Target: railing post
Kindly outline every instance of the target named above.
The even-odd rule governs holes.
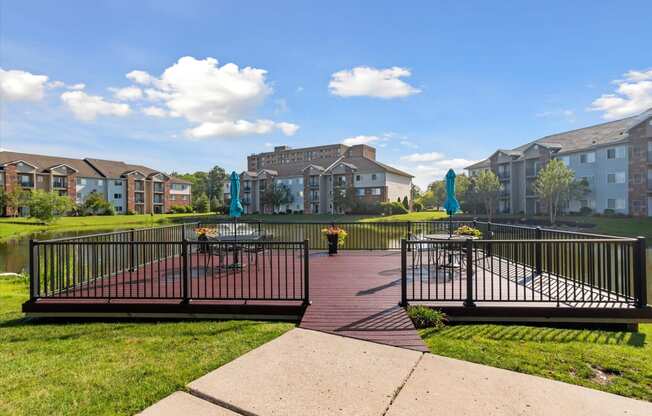
[[[136,264],[136,249],[134,241],[134,236],[135,232],[134,228],[129,231],[130,253],[130,271],[132,272],[136,270],[135,266]]]
[[[636,241],[634,257],[634,286],[637,302],[636,306],[641,308],[647,306],[647,284],[646,261],[646,238],[638,236]]]
[[[535,239],[537,240],[535,243],[535,276],[541,276],[542,272],[542,242],[541,244],[542,236],[542,232],[541,227],[537,226],[535,230]]]
[[[412,240],[412,223],[413,222],[409,221],[407,223],[407,240]],[[412,249],[409,247],[407,247],[408,251],[409,251]]]
[[[32,238],[29,241],[29,265],[30,287],[30,301],[35,301],[37,297],[36,289],[38,286],[36,280],[35,261],[39,261],[35,256],[35,252],[34,248],[35,246],[35,242]]]
[[[188,241],[184,238],[182,241],[182,284],[183,288],[182,303],[184,304],[188,304],[190,299],[189,288],[189,280],[188,271],[189,273],[188,264]]]
[[[465,240],[466,256],[466,298],[464,302],[464,307],[474,307],[476,306],[473,300],[473,247],[473,240],[469,238]]]
[[[303,243],[304,270],[304,299],[303,303],[305,307],[311,304],[309,290],[309,276],[310,272],[309,263],[309,240],[305,239]]]
[[[486,239],[488,240],[492,240],[493,238],[493,233],[490,220],[487,223],[487,235]],[[488,257],[492,257],[493,246],[492,242],[487,245],[486,253]]]
[[[403,239],[401,241],[401,297],[399,305],[402,307],[407,307],[407,240]]]

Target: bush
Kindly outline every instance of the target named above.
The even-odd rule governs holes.
[[[593,210],[589,207],[583,207],[579,210],[579,214],[583,216],[588,216],[592,214],[593,212]]]
[[[457,235],[464,236],[468,236],[472,237],[481,238],[482,237],[482,233],[479,229],[469,226],[464,225],[457,228],[454,233]]]
[[[40,190],[31,191],[27,204],[29,208],[29,215],[32,217],[48,223],[53,221],[73,208],[73,204],[69,197],[65,196],[61,196],[53,192],[47,192]]]
[[[424,207],[422,203],[418,201],[414,201],[413,204],[413,210],[417,212],[422,212],[424,209]]]
[[[115,215],[115,210],[114,206],[110,203],[101,195],[97,192],[91,192],[86,198],[84,202],[77,207],[77,211],[80,215],[84,216],[95,215]]]
[[[615,215],[615,210],[613,209],[605,209],[603,212],[605,216],[611,216]]]
[[[416,328],[434,328],[438,330],[444,327],[447,320],[446,314],[439,310],[433,309],[420,305],[418,306],[409,306],[407,310],[408,315],[413,322]]]
[[[397,202],[386,202],[379,204],[382,208],[382,212],[387,215],[407,214],[408,210],[405,208],[401,202],[395,201]]]
[[[172,205],[170,208],[170,212],[176,214],[188,212],[186,210],[186,206],[182,205]]]

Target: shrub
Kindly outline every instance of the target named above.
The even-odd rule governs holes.
[[[169,208],[171,212],[176,214],[180,213],[184,213],[188,211],[186,211],[186,206],[182,205],[173,205]]]
[[[385,202],[380,204],[383,210],[384,214],[388,215],[407,214],[408,210],[405,208],[401,202],[395,201],[397,202]]]
[[[583,207],[579,210],[579,214],[583,216],[588,216],[592,214],[593,212],[593,210],[589,207],[585,207],[587,206]]]
[[[201,194],[197,196],[197,197],[193,202],[193,210],[199,213],[207,213],[209,210],[209,200],[206,194]]]
[[[431,328],[440,329],[444,327],[447,320],[446,314],[439,310],[433,309],[420,305],[418,306],[409,306],[407,310],[408,315],[413,322],[416,328]]]
[[[418,201],[414,201],[413,204],[413,210],[417,212],[422,212],[424,209],[424,207],[422,203]]]
[[[605,216],[611,216],[615,215],[615,210],[613,209],[605,209],[603,212]]]
[[[65,196],[61,196],[53,192],[47,192],[40,190],[31,191],[27,205],[29,208],[30,217],[36,218],[47,223],[52,222],[73,208],[73,204],[69,197]]]
[[[91,192],[86,198],[84,202],[77,207],[78,214],[83,216],[94,215],[115,215],[115,210],[114,206],[110,203],[101,195],[97,192]]]

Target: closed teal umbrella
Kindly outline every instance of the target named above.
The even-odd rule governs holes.
[[[447,196],[443,206],[449,216],[449,236],[452,236],[452,216],[460,209],[460,205],[455,196],[455,188],[456,174],[451,168],[446,175],[446,192]]]
[[[230,177],[230,195],[231,197],[229,215],[232,217],[236,218],[240,217],[243,211],[243,208],[239,198],[240,188],[240,181],[239,176],[234,170]]]
[[[237,218],[241,216],[243,208],[239,198],[240,188],[240,181],[239,176],[234,170],[230,177],[230,194],[231,198],[230,205],[229,214],[234,220],[234,241],[237,241]],[[234,244],[233,257],[233,264],[228,267],[232,268],[240,268],[241,266],[238,259],[238,246]]]

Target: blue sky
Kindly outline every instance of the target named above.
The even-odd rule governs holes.
[[[627,9],[609,1],[485,2],[428,2],[405,4],[386,2],[251,2],[80,1],[40,2],[23,0],[0,2],[0,91],[1,97],[0,147],[10,150],[80,157],[100,157],[144,164],[166,171],[198,171],[218,164],[229,170],[245,168],[246,154],[269,150],[271,145],[286,144],[294,147],[343,142],[367,142],[378,148],[378,159],[414,173],[420,186],[440,176],[449,166],[458,170],[467,163],[484,158],[498,147],[508,148],[542,136],[632,114],[652,106],[651,2],[627,1]]]

